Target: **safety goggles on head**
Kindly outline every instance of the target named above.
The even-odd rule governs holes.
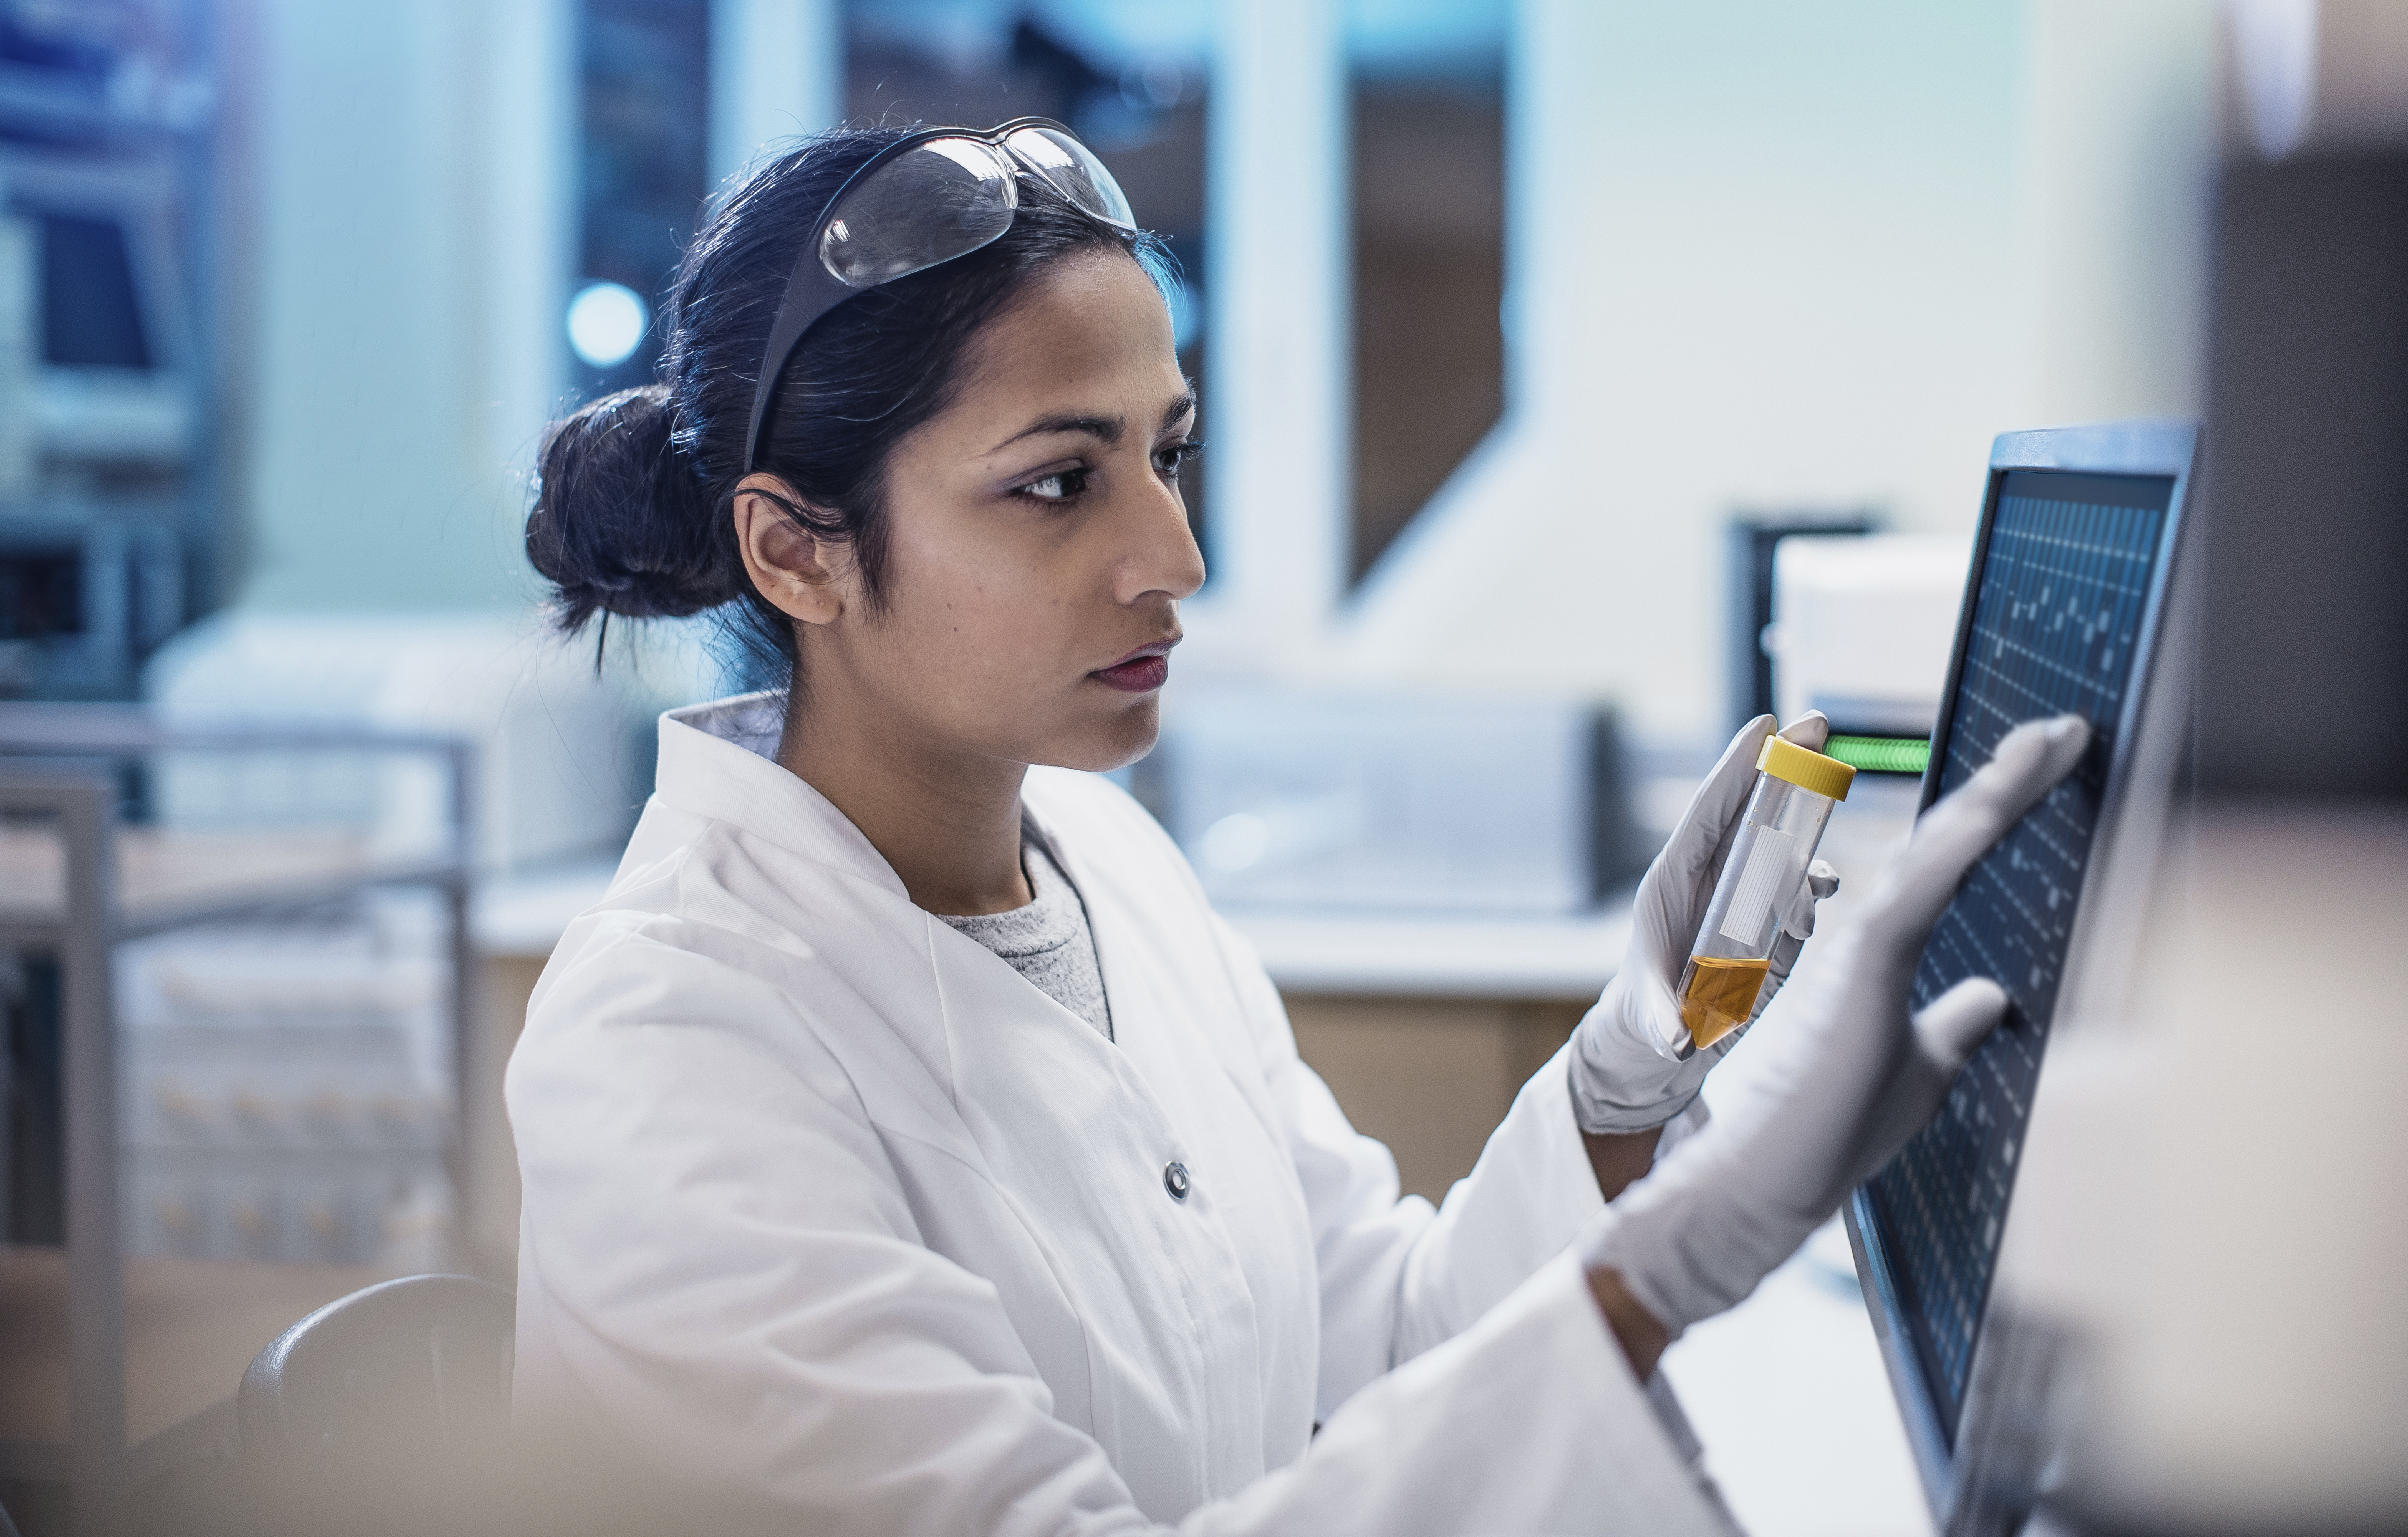
[[[811,323],[854,294],[970,253],[1000,237],[1013,223],[1019,201],[1017,172],[1034,175],[1079,209],[1123,231],[1136,230],[1128,200],[1108,169],[1062,123],[1027,116],[983,131],[954,127],[924,129],[882,150],[848,179],[824,209],[793,269],[762,361],[748,427],[744,466],[753,469],[763,425],[780,374]]]

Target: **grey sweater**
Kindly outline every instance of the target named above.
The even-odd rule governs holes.
[[[1023,867],[1035,898],[1028,905],[1003,912],[973,916],[938,915],[942,922],[990,950],[1039,989],[1087,1022],[1110,1041],[1113,1032],[1090,923],[1077,890],[1037,836],[1023,836]]]

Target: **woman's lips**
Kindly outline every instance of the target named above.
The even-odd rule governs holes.
[[[1174,639],[1144,646],[1111,666],[1092,672],[1090,676],[1115,689],[1131,693],[1146,693],[1161,688],[1168,679],[1168,652],[1178,642]]]

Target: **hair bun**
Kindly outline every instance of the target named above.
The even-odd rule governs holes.
[[[716,606],[737,596],[735,582],[715,541],[702,486],[673,442],[668,388],[653,383],[593,401],[552,427],[542,445],[537,499],[525,529],[526,552],[535,568],[554,586],[559,627],[574,632],[598,611],[632,618],[681,617]]]

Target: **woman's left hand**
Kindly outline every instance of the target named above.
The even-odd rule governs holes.
[[[1742,727],[1704,782],[1636,892],[1629,944],[1620,970],[1574,1033],[1570,1075],[1576,1115],[1584,1133],[1630,1134],[1659,1128],[1687,1109],[1712,1068],[1737,1044],[1748,1027],[1732,1031],[1708,1048],[1679,1056],[1688,1040],[1675,991],[1756,778],[1756,762],[1775,718],[1766,714]],[[1816,904],[1839,889],[1838,872],[1818,858],[1785,918],[1749,1025],[1777,994],[1814,927]],[[1812,711],[1779,733],[1796,744],[1819,751],[1828,738],[1828,720]]]

